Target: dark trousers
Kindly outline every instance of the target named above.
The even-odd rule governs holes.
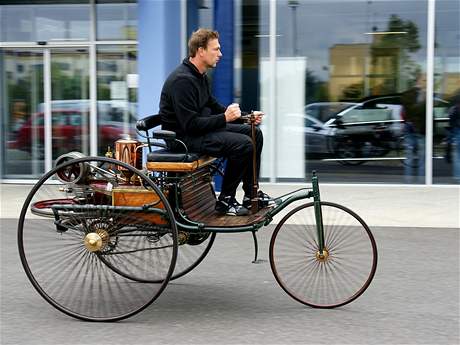
[[[222,184],[221,196],[235,196],[236,190],[240,182],[243,181],[243,189],[246,195],[251,195],[253,181],[252,180],[253,172],[252,163],[253,149],[251,135],[251,126],[246,124],[237,124],[227,123],[226,128],[198,137],[186,137],[184,140],[188,147],[190,152],[196,152],[215,157],[223,157],[227,159],[227,164]],[[263,144],[263,136],[260,129],[256,126],[256,139],[257,177],[260,173],[260,160]]]

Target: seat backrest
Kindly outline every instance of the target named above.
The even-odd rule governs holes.
[[[216,197],[211,183],[212,181],[209,169],[204,168],[196,171],[192,174],[189,174],[181,180],[179,184],[180,196],[180,206],[185,214],[189,219],[193,219],[199,216],[213,215],[216,201]]]
[[[137,130],[142,131],[147,131],[151,129],[161,125],[161,115],[159,114],[154,114],[156,115],[152,115],[142,118],[144,119],[139,120],[136,122],[136,126]]]
[[[193,171],[212,162],[214,158],[202,156],[197,154],[189,154],[186,144],[182,141],[176,138],[176,133],[168,130],[155,130],[149,135],[148,131],[161,125],[161,114],[156,114],[145,117],[135,123],[138,131],[145,131],[149,152],[147,156],[147,169],[155,171]],[[162,142],[152,142],[151,139],[159,139],[163,140],[167,143],[177,143],[183,147],[183,151],[179,152],[172,152],[168,150],[169,146]],[[152,146],[156,146],[164,149],[152,152]]]

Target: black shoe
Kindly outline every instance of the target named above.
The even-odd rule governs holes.
[[[218,198],[220,199],[216,202],[215,209],[218,213],[224,214],[232,216],[242,216],[249,215],[249,210],[237,202],[235,198],[230,196],[226,196],[228,197]]]
[[[274,203],[274,200],[267,194],[259,190],[257,194],[257,198],[259,202],[259,209],[266,207]],[[245,195],[243,199],[243,203],[242,204],[245,208],[250,209],[251,207],[251,199],[249,196]]]

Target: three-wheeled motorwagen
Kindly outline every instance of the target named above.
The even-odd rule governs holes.
[[[183,276],[199,265],[209,252],[218,233],[252,232],[255,248],[255,263],[258,249],[256,232],[270,224],[275,216],[293,202],[303,201],[278,221],[271,237],[269,248],[269,261],[276,281],[287,294],[301,303],[315,308],[332,308],[345,305],[359,297],[367,288],[373,279],[377,263],[377,247],[369,227],[356,213],[341,205],[320,200],[318,177],[314,172],[310,185],[262,203],[254,196],[251,202],[251,213],[246,216],[231,216],[218,214],[215,210],[216,195],[212,177],[222,171],[217,159],[188,152],[186,145],[175,137],[175,133],[159,129],[160,116],[153,115],[137,121],[138,139],[126,138],[117,140],[113,151],[109,150],[106,157],[89,157],[75,151],[58,157],[55,168],[48,172],[34,185],[23,206],[18,225],[18,242],[20,257],[25,271],[33,286],[46,301],[59,310],[76,318],[93,321],[112,321],[124,319],[138,313],[156,300],[170,281]],[[173,141],[184,146],[183,152],[170,152],[166,143]],[[255,121],[253,114],[245,117],[254,132]],[[253,195],[257,190],[257,182],[255,178]]]

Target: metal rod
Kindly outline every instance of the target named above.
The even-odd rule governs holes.
[[[44,49],[44,69],[43,73],[44,77],[44,137],[44,143],[45,171],[48,171],[52,169],[52,107],[51,103],[52,99],[52,94],[51,57],[51,53],[49,48]]]
[[[433,164],[432,160],[433,152],[433,107],[434,85],[434,67],[435,33],[435,0],[428,0],[428,13],[427,36],[427,55],[426,78],[426,122],[425,143],[426,141],[425,150],[425,185],[432,185],[433,175],[433,170],[432,172]]]
[[[254,242],[255,254],[254,261],[253,259],[252,263],[257,263],[258,259],[257,261],[258,255],[258,243],[256,235],[256,231],[252,231],[253,240]]]
[[[277,145],[276,147],[277,139],[277,103],[276,98],[277,94],[276,90],[277,74],[277,0],[270,0],[269,7],[269,84],[269,88],[268,95],[269,99],[268,106],[268,114],[269,114],[267,126],[268,132],[268,137],[270,138],[268,155],[269,159],[269,178],[272,183],[276,182],[277,174]]]
[[[314,202],[315,218],[317,229],[319,252],[322,253],[324,249],[324,232],[322,214],[320,196],[318,179],[315,172],[313,174],[312,180],[313,194]]]
[[[83,139],[89,143],[89,152],[83,152],[92,156],[98,156],[98,140],[99,132],[98,134],[97,103],[97,55],[95,42],[97,38],[96,31],[96,22],[97,18],[96,11],[96,0],[91,0],[90,3],[90,43],[88,47],[89,71],[89,126],[82,131],[89,136]]]
[[[80,212],[93,211],[98,211],[129,212],[154,213],[166,217],[167,213],[165,210],[156,208],[131,206],[123,206],[101,205],[90,205],[92,204],[84,205],[60,205],[56,204],[51,206],[52,209],[58,211],[76,211]]]
[[[259,208],[259,204],[257,196],[258,190],[257,166],[257,158],[256,149],[257,151],[256,142],[255,117],[253,111],[250,118],[251,127],[252,143],[253,149],[252,166],[253,182],[251,200],[251,211],[253,214],[258,212]]]

